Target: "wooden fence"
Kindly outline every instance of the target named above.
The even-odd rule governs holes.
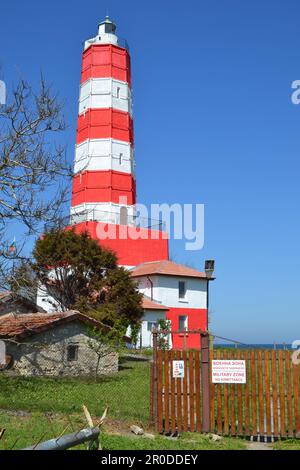
[[[151,371],[151,415],[158,432],[207,431],[204,427],[203,419],[205,408],[209,402],[209,430],[224,435],[241,436],[296,437],[300,430],[299,395],[300,386],[299,382],[300,372],[300,366],[292,363],[290,351],[246,350],[215,350],[210,352],[210,360],[215,359],[244,359],[246,363],[246,371],[247,379],[246,384],[213,384],[209,375],[209,401],[205,397],[205,381],[203,377],[203,352],[201,358],[201,351],[165,351],[157,348]],[[184,360],[184,378],[173,378],[172,365],[174,360]]]
[[[211,410],[210,408],[211,429],[219,434],[249,436],[295,437],[300,428],[299,399],[299,378],[300,366],[293,364],[290,351],[260,350],[243,350],[233,351],[217,350],[211,352],[211,359],[242,359],[246,361],[246,384],[211,384],[210,396]]]

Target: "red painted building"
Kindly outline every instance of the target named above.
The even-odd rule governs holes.
[[[163,261],[147,262],[136,267],[131,270],[132,276],[138,283],[139,289],[144,295],[146,299],[156,302],[156,305],[165,306],[165,319],[170,321],[172,330],[181,332],[172,335],[172,347],[176,349],[182,349],[186,340],[186,347],[197,349],[200,347],[200,339],[199,334],[188,333],[184,335],[184,331],[201,330],[207,329],[207,300],[208,283],[213,278],[208,278],[206,273],[200,272],[192,268],[178,264],[168,260]],[[145,335],[142,339],[142,344],[147,339]],[[153,323],[152,316],[149,321]]]

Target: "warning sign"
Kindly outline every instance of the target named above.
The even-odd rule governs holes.
[[[184,378],[184,361],[182,360],[174,360],[173,363],[173,368],[172,366],[173,374],[173,378]]]
[[[246,383],[246,364],[244,360],[212,360],[212,383]]]

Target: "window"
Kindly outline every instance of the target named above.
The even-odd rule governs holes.
[[[155,329],[157,328],[157,322],[149,321],[147,323],[147,328],[149,332],[151,332]]]
[[[180,299],[184,299],[186,295],[186,283],[183,281],[179,281],[178,285],[178,289],[179,297]]]
[[[179,330],[182,331],[186,331],[188,328],[188,319],[187,315],[181,315],[177,318],[179,318]]]
[[[120,153],[119,156],[119,165],[122,165],[123,155],[123,153]]]
[[[111,23],[104,23],[105,34],[114,34],[114,33],[116,29],[116,28],[115,24]]]
[[[120,97],[120,87],[117,87],[116,96],[119,100]]]
[[[78,352],[79,346],[75,344],[71,344],[67,346],[67,361],[77,361],[78,357]]]

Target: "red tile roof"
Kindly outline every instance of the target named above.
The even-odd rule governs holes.
[[[151,262],[144,263],[137,266],[131,270],[131,274],[133,277],[137,277],[156,274],[163,275],[180,276],[184,277],[207,278],[205,272],[200,272],[195,269],[179,264],[173,262],[168,260],[159,261]]]
[[[18,338],[18,339],[45,331],[56,326],[74,321],[79,321],[91,326],[99,329],[108,328],[100,322],[76,311],[70,311],[62,313],[45,314],[41,313],[15,314],[10,314],[0,317],[0,338]]]
[[[143,296],[143,300],[142,305],[143,309],[148,310],[162,310],[166,311],[170,309],[169,308],[153,300],[146,296]]]

